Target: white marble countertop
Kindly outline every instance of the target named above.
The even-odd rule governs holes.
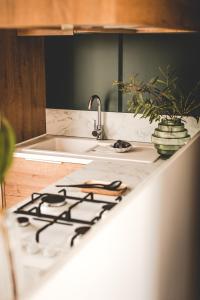
[[[86,165],[81,169],[59,180],[59,184],[67,184],[65,183],[72,184],[79,183],[83,182],[87,180],[92,180],[109,181],[120,180],[127,185],[129,189],[128,189],[127,193],[134,190],[139,183],[140,183],[147,177],[157,169],[163,162],[162,160],[158,160],[157,162],[150,164],[131,162],[112,160],[100,159],[94,159],[92,162]],[[49,190],[52,187],[50,186],[46,188]]]
[[[61,185],[72,184],[79,184],[89,180],[95,180],[111,182],[115,180],[120,180],[128,186],[126,193],[124,194],[125,198],[132,198],[134,194],[134,190],[139,188],[140,184],[141,184],[159,168],[165,161],[159,159],[153,163],[145,163],[125,161],[117,160],[103,159],[99,159],[94,157],[93,160],[89,160],[83,159],[82,161],[74,159],[74,163],[82,163],[83,167],[62,178],[58,181],[48,186],[40,192],[56,193],[58,189],[54,187],[57,184]],[[22,152],[23,153],[16,153],[16,157],[23,157],[23,155],[27,156],[27,154]],[[80,192],[78,190],[73,188],[73,192],[77,191],[77,196]],[[35,158],[38,156],[35,154]],[[51,160],[51,157],[47,158]],[[45,159],[45,156],[42,158]],[[40,154],[37,155],[40,156]]]
[[[79,183],[83,182],[87,180],[92,180],[109,181],[120,180],[128,186],[127,195],[136,188],[136,186],[157,169],[164,161],[160,159],[157,160],[153,163],[144,163],[131,161],[112,159],[108,159],[96,157],[95,156],[91,157],[76,155],[71,156],[69,155],[64,155],[53,153],[49,154],[44,152],[33,152],[27,152],[23,151],[23,148],[28,145],[28,146],[38,140],[48,137],[48,135],[44,135],[37,138],[35,138],[28,141],[22,143],[17,146],[14,156],[33,160],[57,162],[66,162],[83,164],[83,168],[74,172],[55,183],[57,184],[59,181],[59,184],[72,184]],[[44,189],[43,191],[49,191],[53,192],[55,184],[52,184]],[[152,146],[150,143],[145,143],[146,147]]]

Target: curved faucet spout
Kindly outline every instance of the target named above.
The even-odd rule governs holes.
[[[99,96],[97,95],[92,95],[90,99],[89,98],[88,106],[88,110],[91,110],[94,102],[95,101],[97,102],[98,116],[97,124],[96,126],[96,122],[95,120],[94,131],[93,130],[92,134],[97,137],[97,139],[103,139],[103,126],[101,124],[101,101]]]
[[[98,110],[98,115],[97,128],[98,130],[101,126],[101,101],[99,96],[97,95],[92,95],[89,101],[88,106],[88,110],[91,110],[92,108],[93,103],[96,99]]]
[[[97,95],[92,95],[90,99],[89,100],[88,106],[88,110],[91,110],[94,100],[96,100],[99,107],[100,106],[101,108],[101,101],[99,96]]]

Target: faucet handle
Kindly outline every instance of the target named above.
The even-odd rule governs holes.
[[[93,130],[92,133],[93,136],[96,137],[98,136],[98,134],[97,130]]]
[[[104,134],[103,131],[103,126],[100,127],[98,128],[99,127],[95,128],[97,129],[92,131],[92,135],[95,137],[97,137],[97,139],[103,139]]]
[[[92,135],[95,137],[99,136],[98,135],[97,128],[97,124],[95,119],[94,121],[94,128],[92,132]]]

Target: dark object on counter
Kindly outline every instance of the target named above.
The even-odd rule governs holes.
[[[84,184],[65,185],[57,185],[57,187],[74,187],[81,188],[81,191],[85,193],[90,193],[106,195],[111,196],[119,196],[123,194],[126,190],[127,188],[128,187],[119,180],[114,181],[110,183],[108,182],[92,180],[90,180],[83,183]]]
[[[93,188],[104,189],[114,191],[116,190],[121,186],[122,182],[123,181],[117,180],[115,181],[114,181],[108,184],[96,183],[86,183],[82,184],[68,185],[57,185],[57,187],[69,187],[86,188]]]
[[[113,148],[127,148],[132,146],[129,142],[121,140],[116,140],[118,141],[113,144]]]
[[[111,146],[114,151],[118,153],[123,153],[127,152],[132,151],[133,147],[132,148],[132,144],[129,143],[129,142],[121,140],[117,140],[117,142],[116,142],[112,145]]]

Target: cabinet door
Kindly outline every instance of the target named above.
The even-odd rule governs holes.
[[[113,5],[116,0],[109,0],[111,1],[103,0],[33,0],[26,1],[24,0],[19,0],[15,1],[1,1],[0,6],[0,27],[5,28],[5,27],[10,28],[22,27],[27,26],[44,26],[63,24],[99,24],[104,23],[104,19],[106,24],[112,24],[114,21],[114,14]]]
[[[173,1],[165,0],[94,0],[31,0],[27,1],[23,0],[15,0],[5,1],[6,0],[0,2],[0,28],[19,28],[41,26],[39,27],[62,24],[105,25],[113,25],[117,24],[124,25],[133,25],[137,28],[138,26],[143,27],[156,27],[192,29],[200,29],[199,12],[199,1],[195,0],[175,0]]]
[[[26,160],[22,158],[15,158],[12,166],[6,178],[5,183],[5,192],[6,204],[7,208],[8,208],[20,201],[29,196],[34,192],[38,192],[44,188],[76,170],[77,170],[83,167],[83,164],[63,163],[59,163],[43,162]]]

